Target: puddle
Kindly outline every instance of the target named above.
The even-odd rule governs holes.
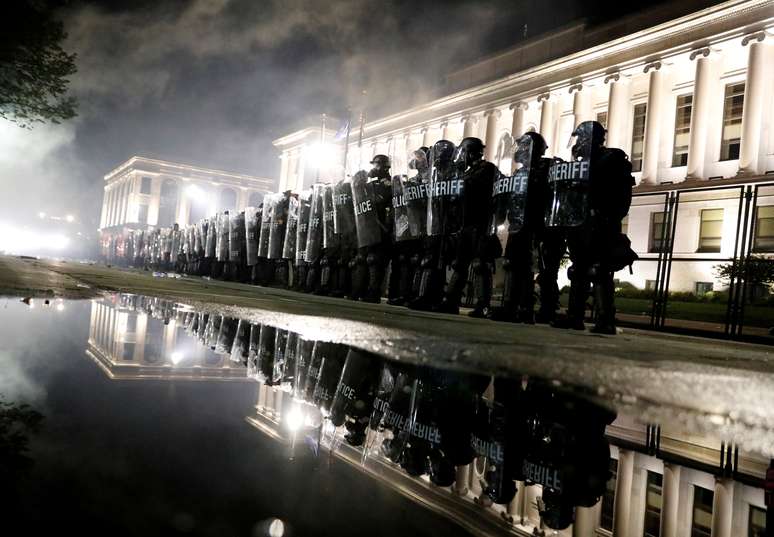
[[[769,426],[774,410],[764,405],[756,415],[729,402],[719,413],[712,399],[681,405],[660,404],[658,374],[684,380],[685,393],[694,393],[696,379],[660,364],[649,379],[605,364],[583,385],[546,363],[544,375],[512,367],[494,376],[490,370],[433,368],[470,359],[478,349],[465,347],[438,357],[436,347],[379,338],[370,346],[310,337],[320,328],[254,322],[255,316],[235,317],[151,297],[117,294],[93,301],[6,301],[0,312],[0,334],[7,343],[0,354],[3,413],[24,440],[6,453],[2,467],[13,483],[1,499],[12,508],[11,522],[29,529],[88,527],[115,534],[288,535],[610,535],[708,535],[730,528],[728,535],[765,535],[766,509],[764,483],[774,444]],[[392,361],[403,348],[420,357],[413,361]],[[725,379],[730,386],[745,384],[746,375]]]

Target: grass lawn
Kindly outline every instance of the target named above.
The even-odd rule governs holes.
[[[724,324],[727,307],[726,303],[684,302],[673,301],[667,301],[667,318],[683,319]],[[766,328],[774,327],[774,306],[752,306],[747,304],[744,311],[744,325]],[[652,301],[647,299],[623,298],[618,297],[616,301],[616,309],[622,313],[649,316],[651,311]],[[562,305],[566,306],[568,296],[564,293],[561,298]]]

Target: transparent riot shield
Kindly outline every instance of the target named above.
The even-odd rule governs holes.
[[[335,218],[333,198],[334,194],[334,187],[330,184],[326,184],[324,188],[323,199],[323,247],[326,249],[338,248],[338,238],[335,232]]]
[[[382,231],[377,212],[375,193],[372,185],[368,183],[368,179],[367,172],[360,170],[353,176],[351,184],[355,219],[357,242],[358,249],[376,244],[382,241]]]
[[[301,262],[305,261],[305,253],[308,240],[309,219],[311,211],[311,206],[313,194],[313,190],[305,190],[300,193],[298,199],[299,204],[298,211],[297,237],[296,240],[296,261]]]
[[[261,325],[257,356],[257,367],[258,379],[267,385],[273,385],[273,381],[275,348],[276,331],[275,327],[265,325]]]
[[[264,198],[262,207],[257,257],[262,258],[267,258],[269,250],[269,246],[271,230],[271,222],[273,214],[274,203],[275,203],[277,194],[267,194]]]
[[[351,183],[347,180],[338,182],[334,185],[333,194],[334,228],[336,234],[339,238],[340,245],[344,248],[353,248],[356,244],[356,228]]]
[[[338,344],[329,344],[323,346],[323,355],[320,364],[320,371],[317,382],[314,389],[312,400],[313,405],[318,407],[325,418],[330,414],[331,406],[342,371],[343,366],[347,355],[347,349],[344,345]]]
[[[292,394],[295,383],[295,378],[298,344],[298,334],[295,332],[287,332],[285,350],[285,356],[280,383],[280,389]]]
[[[420,239],[427,235],[427,211],[428,191],[427,168],[411,177],[403,176],[394,176],[392,181],[393,195],[394,232],[396,240],[400,241]]]
[[[321,254],[323,239],[324,209],[324,184],[317,184],[312,187],[312,196],[310,201],[309,222],[307,234],[305,257],[305,261],[312,263],[318,260]]]
[[[288,197],[284,194],[277,194],[274,198],[271,219],[271,225],[269,238],[268,259],[281,259],[287,225],[288,203]]]
[[[464,185],[463,171],[454,162],[454,153],[456,149],[453,143],[446,141],[438,141],[431,150],[428,174],[429,178],[427,197],[427,233],[431,236],[446,236],[460,231],[463,225],[463,207]]]
[[[283,259],[295,260],[296,255],[297,231],[299,215],[299,202],[297,196],[291,195],[288,201],[287,223],[285,233],[285,237],[283,242],[282,255]]]
[[[257,260],[259,224],[257,215],[257,211],[255,207],[247,207],[245,210],[245,227],[246,241],[245,245],[246,259],[246,264],[249,266],[253,266],[257,264]]]
[[[236,332],[230,354],[230,361],[244,365],[248,364],[247,363],[249,347],[250,329],[250,323],[241,319],[238,322]]]
[[[275,330],[273,370],[271,377],[271,385],[281,385],[283,378],[283,373],[285,368],[288,331],[279,328]]]
[[[329,418],[335,427],[346,426],[345,440],[349,444],[355,446],[361,446],[364,442],[383,367],[383,360],[376,356],[350,347],[347,355],[331,406]]]
[[[228,214],[224,213],[218,215],[217,232],[217,246],[216,257],[218,261],[223,262],[228,260],[228,239],[229,223],[230,219]]]
[[[490,235],[502,235],[508,233],[517,233],[525,226],[526,217],[527,198],[532,157],[532,150],[533,142],[531,136],[523,136],[516,141],[513,159],[513,172],[501,168],[495,178],[492,194],[493,202],[493,213],[490,228]],[[510,159],[505,159],[506,165],[510,165]]]
[[[229,228],[229,261],[234,262],[239,262],[244,254],[243,245],[245,237],[245,226],[244,213],[240,213],[230,217]]]
[[[217,236],[217,221],[215,217],[212,217],[206,220],[207,224],[206,229],[205,257],[209,258],[213,258],[216,256]],[[173,243],[173,245],[173,251],[175,248]]]
[[[590,209],[591,150],[592,150],[591,135],[587,137],[579,135],[572,147],[572,159],[568,161],[557,160],[550,166],[548,176],[548,193],[549,203],[545,213],[545,226],[550,227],[576,227],[586,223]]]
[[[299,337],[297,339],[297,346],[293,394],[295,399],[303,400],[311,361],[315,342]]]

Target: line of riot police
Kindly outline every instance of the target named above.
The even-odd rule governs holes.
[[[432,484],[473,499],[485,508],[495,505],[506,507],[516,498],[518,485],[542,487],[536,502],[542,525],[560,531],[573,523],[576,506],[593,507],[605,492],[609,474],[610,449],[605,436],[605,427],[613,422],[617,414],[579,394],[539,378],[515,376],[508,378],[451,371],[387,360],[375,354],[341,344],[307,339],[293,331],[212,313],[177,308],[172,302],[124,295],[122,305],[144,311],[167,321],[174,319],[196,342],[229,359],[234,367],[246,367],[246,375],[291,396],[298,415],[304,416],[300,429],[319,429],[319,434],[298,433],[320,439],[332,450],[342,442],[362,450],[363,458],[376,457],[390,462],[413,477],[427,476]],[[484,470],[478,474],[474,490],[468,490],[469,480],[459,470],[477,462]]]
[[[571,161],[545,157],[547,144],[539,133],[529,131],[515,140],[512,154],[498,166],[484,160],[484,145],[479,138],[465,138],[458,146],[445,139],[412,152],[409,161],[410,175],[390,175],[391,160],[385,155],[373,156],[371,171],[361,170],[334,184],[314,184],[309,190],[266,195],[261,205],[233,215],[226,212],[187,227],[130,234],[124,256],[137,264],[262,285],[275,285],[312,293],[378,303],[386,292],[388,304],[441,313],[458,313],[463,293],[474,306],[469,315],[503,321],[528,323],[541,322],[564,328],[583,329],[592,283],[596,317],[595,332],[615,334],[613,273],[637,259],[626,236],[621,233],[621,221],[628,214],[634,182],[625,152],[604,147],[605,130],[599,123],[587,120],[574,129]],[[567,252],[572,264],[567,273],[571,283],[567,314],[559,316],[558,270]],[[496,259],[503,257],[503,302],[495,308],[491,306]],[[539,307],[536,313],[536,275],[539,291]]]

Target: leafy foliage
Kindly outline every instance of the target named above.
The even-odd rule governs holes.
[[[752,285],[771,285],[774,281],[774,260],[761,255],[753,255],[748,258],[738,261],[735,266],[732,262],[714,266],[716,275],[721,281],[729,282],[732,277],[738,280],[743,280]]]
[[[76,72],[75,54],[68,54],[61,45],[67,35],[61,22],[54,18],[54,3],[49,0],[14,0],[4,5],[0,25],[0,117],[28,128],[38,122],[58,123],[76,116],[77,100],[67,94],[69,82],[68,77]]]

